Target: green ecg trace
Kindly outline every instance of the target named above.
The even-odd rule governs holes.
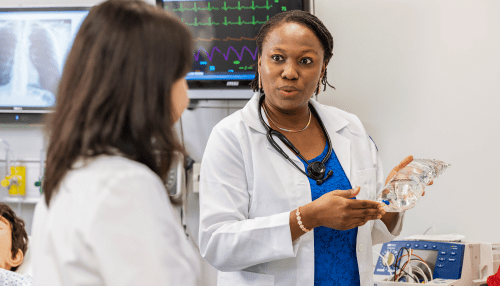
[[[208,11],[217,10],[221,9],[225,11],[230,10],[236,10],[249,9],[253,10],[260,9],[265,9],[269,10],[272,6],[273,5],[269,5],[269,0],[266,0],[266,4],[265,6],[261,6],[255,5],[254,1],[252,1],[252,5],[250,6],[241,6],[240,1],[238,1],[238,5],[234,7],[227,6],[227,4],[225,1],[223,7],[218,8],[216,7],[212,7],[210,6],[210,2],[208,2],[208,6],[205,8],[201,8],[197,7],[196,2],[194,2],[193,8],[184,8],[181,2],[179,5],[179,8],[175,9],[172,10],[176,12],[178,11],[182,12],[187,11],[194,11],[196,12],[200,10],[201,11],[206,10]],[[164,5],[164,9],[169,9],[169,6]],[[275,0],[276,4],[277,3],[279,1]]]
[[[238,22],[232,22],[227,20],[227,17],[224,17],[224,22],[222,23],[213,22],[211,18],[212,17],[208,17],[208,23],[198,22],[197,17],[194,18],[195,21],[192,23],[186,23],[182,17],[181,21],[190,26],[195,26],[206,25],[204,26],[218,25],[222,24],[226,26],[229,25],[243,25],[247,24],[256,25],[264,24],[265,22],[269,20],[269,15],[267,15],[266,21],[259,21],[255,20],[255,16],[252,16],[252,21],[250,22],[243,21],[241,20],[241,16],[238,16]]]
[[[224,21],[222,24],[226,26],[229,25],[237,25],[250,24],[254,25],[259,24],[263,24],[267,21],[269,20],[269,15],[267,15],[267,20],[265,21],[257,21],[255,20],[255,16],[252,16],[252,21],[250,22],[243,21],[241,20],[241,16],[238,16],[238,22],[235,22],[227,21],[227,17],[224,17]]]
[[[239,67],[239,69],[247,70],[248,69],[253,69],[253,67],[251,66],[246,66],[242,67]]]
[[[226,2],[224,2],[224,6],[220,8],[225,11],[226,11],[230,9],[239,10],[241,11],[243,9],[253,9],[251,10],[260,9],[265,9],[270,10],[268,9],[272,8],[272,5],[269,5],[269,1],[267,0],[266,1],[266,5],[264,6],[256,6],[254,3],[254,1],[252,1],[252,6],[247,7],[243,6],[240,5],[240,1],[238,1],[238,6],[236,7],[228,7],[226,6]]]
[[[220,23],[212,22],[211,17],[208,17],[208,22],[206,23],[202,23],[197,21],[197,17],[194,18],[195,22],[191,23],[185,23],[186,25],[195,26],[205,25],[206,26],[216,25],[220,25]],[[185,19],[181,18],[181,21],[184,22],[184,20]]]
[[[182,5],[182,3],[179,4],[179,8],[177,9],[173,9],[173,11],[178,11],[182,12],[187,11],[193,11],[197,12],[198,10],[202,11],[207,10],[205,11],[219,10],[219,8],[213,7],[211,7],[210,2],[208,2],[208,6],[205,8],[201,8],[197,7],[196,2],[194,2],[194,4],[193,8],[184,8]],[[166,6],[165,5],[165,9],[167,9],[170,7]]]

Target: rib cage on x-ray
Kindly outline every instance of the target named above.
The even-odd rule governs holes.
[[[71,19],[42,20],[14,20],[0,21],[0,106],[24,106],[24,105],[45,107],[54,105],[57,88],[61,75],[64,63],[71,42]]]

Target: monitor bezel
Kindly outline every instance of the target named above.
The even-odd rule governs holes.
[[[252,80],[244,80],[224,79],[220,80],[214,79],[209,80],[187,80],[188,85],[189,89],[199,90],[200,89],[208,89],[212,90],[223,89],[236,90],[247,89],[251,89],[250,82],[251,84]],[[302,4],[303,10],[311,13],[311,0],[301,0]],[[156,0],[157,6],[163,9],[164,5],[164,0]],[[209,99],[220,99],[224,100],[228,98],[206,98]]]
[[[36,7],[32,7],[26,6],[18,7],[0,6],[0,13],[7,12],[54,12],[77,11],[90,11],[93,7],[77,6],[76,7],[70,6],[58,6]],[[53,112],[55,106],[47,107],[41,107],[19,106],[0,106],[0,113],[2,113],[14,115],[18,115],[22,114],[25,116],[33,115],[37,118],[40,118],[39,114],[44,114]],[[0,117],[0,122],[5,122],[4,117]],[[33,120],[27,120],[32,122]],[[39,120],[34,120],[36,122]],[[10,118],[11,116],[7,116]]]

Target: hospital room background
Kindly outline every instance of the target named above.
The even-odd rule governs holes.
[[[432,186],[426,188],[426,193],[415,208],[406,212],[404,227],[400,237],[426,233],[447,234],[457,233],[465,236],[465,240],[493,243],[500,243],[500,195],[499,189],[500,137],[500,16],[500,1],[494,0],[311,0],[311,12],[318,16],[332,32],[334,39],[334,55],[328,67],[328,81],[336,87],[318,95],[319,102],[341,108],[358,116],[377,145],[386,174],[408,154],[418,158],[442,160],[452,165]],[[3,120],[0,124],[0,138],[8,142],[16,160],[26,168],[26,194],[22,196],[11,196],[6,187],[0,187],[0,201],[7,202],[25,221],[30,235],[34,207],[40,196],[39,187],[34,185],[40,176],[40,161],[44,153],[44,138],[43,125],[39,123],[15,123]],[[212,127],[223,118],[242,108],[252,93],[249,89],[218,90],[190,90],[191,98],[218,93],[243,98],[236,100],[192,100],[189,110],[185,111],[177,127],[185,146],[195,163],[200,163]],[[198,233],[198,194],[196,190],[196,164],[189,177],[185,214],[188,232],[195,243]],[[72,6],[89,7],[101,1],[97,0],[0,0],[0,7],[39,7]],[[205,285],[215,285],[216,271],[201,259]],[[7,176],[4,146],[0,150],[0,178]],[[147,0],[154,5],[156,0]],[[373,249],[380,251],[380,245]]]

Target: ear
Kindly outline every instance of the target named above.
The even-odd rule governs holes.
[[[16,256],[14,258],[10,257],[9,258],[7,262],[6,260],[6,264],[11,267],[10,268],[19,266],[23,261],[24,257],[24,255],[21,249],[18,249]]]
[[[260,73],[261,67],[261,55],[258,55],[258,70]]]
[[[320,79],[322,79],[325,73],[328,63],[328,61],[325,61],[322,66],[320,77]]]

